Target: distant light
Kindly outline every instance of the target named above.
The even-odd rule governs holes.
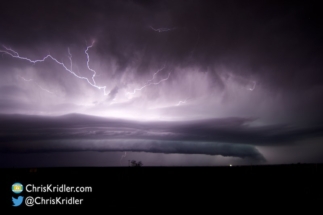
[[[228,166],[232,167],[232,164],[231,164]]]

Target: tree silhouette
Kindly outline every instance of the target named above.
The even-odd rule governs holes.
[[[142,162],[141,161],[137,162],[134,160],[131,161],[131,166],[134,167],[141,167],[142,166]]]

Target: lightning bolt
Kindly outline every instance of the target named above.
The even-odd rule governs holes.
[[[127,92],[128,95],[133,95],[138,91],[140,91],[147,87],[151,85],[157,85],[164,81],[168,80],[168,78],[169,78],[171,73],[169,73],[167,77],[167,78],[163,79],[158,82],[154,83],[150,83],[145,85],[140,88],[135,89],[133,92]]]
[[[172,28],[158,28],[156,29],[151,26],[149,26],[151,29],[155,31],[160,33],[163,32],[169,31],[177,29],[176,27]]]
[[[155,79],[155,76],[166,67],[165,66],[164,64],[163,68],[159,69],[158,71],[154,73],[152,79],[148,80],[147,83],[147,84]]]
[[[168,74],[167,78],[162,79],[158,82],[152,82],[155,78],[155,77],[157,74],[159,72],[165,68],[165,65],[164,67],[153,74],[153,78],[151,80],[147,80],[149,81],[143,86],[139,88],[133,90],[133,92],[127,92],[126,95],[130,95],[130,96],[135,94],[138,91],[140,91],[147,87],[151,85],[157,85],[164,81],[168,80],[170,76],[171,73]]]
[[[73,75],[79,79],[81,79],[87,81],[87,83],[93,87],[98,89],[101,90],[103,89],[104,95],[108,95],[108,93],[106,91],[106,86],[98,86],[96,83],[94,77],[95,79],[96,72],[92,69],[90,68],[89,63],[90,59],[89,57],[88,50],[93,47],[94,41],[91,45],[86,47],[85,53],[87,56],[87,66],[89,70],[93,72],[93,74],[92,78],[93,84],[88,78],[81,76],[77,75],[72,69],[72,56],[68,48],[69,57],[71,64],[71,69],[67,68],[67,67],[64,63],[59,61],[51,55],[50,54],[46,55],[43,59],[36,60],[32,60],[26,57],[23,57],[19,55],[19,53],[5,46],[2,46],[6,49],[4,50],[0,50],[0,53],[3,53],[11,56],[11,57],[19,59],[28,61],[31,63],[35,64],[40,62],[44,62],[45,60],[49,58],[51,59],[58,64],[62,66],[65,70]]]
[[[28,82],[32,81],[32,79],[27,79],[19,75],[17,76],[19,77],[25,81]]]
[[[72,60],[72,56],[70,52],[70,50],[68,47],[68,55],[69,53],[68,57],[70,60],[70,65],[71,69],[69,70],[73,71],[73,65]]]
[[[40,89],[46,92],[51,94],[56,95],[56,94],[44,88],[37,84],[36,84]],[[33,81],[33,79],[27,79],[19,75],[17,76],[19,77],[23,80],[27,82]]]
[[[39,85],[37,84],[38,87],[44,91],[51,94],[56,94],[52,92],[46,89],[45,89]]]
[[[191,99],[191,97],[189,97],[184,100],[179,101],[176,105],[176,106],[180,106],[179,105],[187,103],[187,100]]]
[[[92,80],[93,80],[94,85],[96,85],[95,79],[94,79],[96,75],[96,71],[90,68],[89,64],[90,58],[88,52],[89,49],[93,47],[94,42],[91,44],[93,45],[87,46],[87,50],[86,48],[85,53],[87,57],[87,66],[90,71],[93,72]]]
[[[257,82],[255,81],[253,81],[249,79],[238,76],[228,73],[230,79],[232,78],[234,79],[238,79],[248,82],[247,87],[246,85],[247,90],[252,91],[256,88]],[[252,81],[253,85],[251,86],[249,85]]]
[[[178,106],[182,104],[185,104],[186,102],[186,100],[182,101],[179,101],[178,104],[175,105]]]

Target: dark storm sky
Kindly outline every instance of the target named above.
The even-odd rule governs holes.
[[[2,121],[8,120],[8,126],[0,126],[0,140],[4,142],[1,148],[2,153],[8,153],[17,149],[28,150],[29,141],[34,141],[29,151],[84,151],[123,151],[186,154],[219,155],[273,162],[291,162],[314,161],[309,159],[319,148],[316,143],[322,134],[323,110],[323,20],[319,1],[201,1],[194,0],[146,1],[29,1],[13,1],[1,1],[0,26],[0,43],[6,47],[0,47],[0,109]],[[49,53],[69,66],[67,47],[71,49],[73,57],[73,69],[91,81],[92,73],[86,70],[86,59],[84,53],[87,45],[95,41],[94,46],[90,51],[91,67],[97,71],[97,85],[107,86],[108,96],[101,96],[102,92],[79,80],[52,61],[34,64],[14,58],[3,52],[8,47],[31,59],[41,59]],[[101,129],[102,123],[94,120],[90,128],[79,114],[70,119],[76,123],[64,124],[66,118],[44,121],[42,125],[47,125],[49,131],[38,128],[38,118],[15,118],[12,114],[42,114],[43,115],[77,113],[138,120],[143,118],[173,121],[161,125],[156,122],[148,122],[149,129],[133,122],[106,121],[110,128]],[[148,86],[138,97],[128,100],[123,93],[139,89],[152,74],[166,65],[156,77],[160,80],[168,75],[169,79],[159,85]],[[295,150],[295,156],[284,160],[281,151],[288,150]],[[294,149],[295,144],[309,147],[303,157],[299,155],[300,149]],[[32,131],[16,126],[27,121]],[[176,124],[178,120],[203,120],[184,124]],[[119,163],[119,157],[114,161],[109,161],[111,165]],[[106,136],[112,140],[108,143],[102,142]],[[79,141],[82,147],[76,147],[73,141]],[[57,141],[59,148],[52,146],[53,141]],[[62,122],[65,128],[56,129]],[[155,31],[167,27],[168,31]],[[97,105],[88,107],[88,103]],[[154,164],[151,158],[148,163]],[[38,141],[44,141],[39,146]]]
[[[322,83],[321,69],[322,65],[322,18],[318,1],[179,1],[57,1],[53,2],[35,1],[7,1],[2,3],[0,24],[1,28],[1,42],[12,46],[35,47],[45,44],[58,43],[67,46],[81,41],[94,39],[99,41],[98,53],[102,55],[111,55],[117,58],[120,70],[132,61],[136,51],[144,51],[144,61],[140,70],[144,70],[155,61],[162,61],[182,65],[192,63],[206,68],[215,64],[228,64],[233,68],[242,70],[246,73],[254,74],[265,79],[268,85],[290,89],[301,89]],[[165,27],[178,29],[168,33],[164,33],[163,38],[151,33],[150,25],[156,28]],[[188,58],[193,53],[193,59]]]

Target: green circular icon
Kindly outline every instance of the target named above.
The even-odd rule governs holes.
[[[14,183],[12,186],[12,190],[14,193],[18,193],[17,194],[22,192],[23,190],[23,185],[20,183]]]

